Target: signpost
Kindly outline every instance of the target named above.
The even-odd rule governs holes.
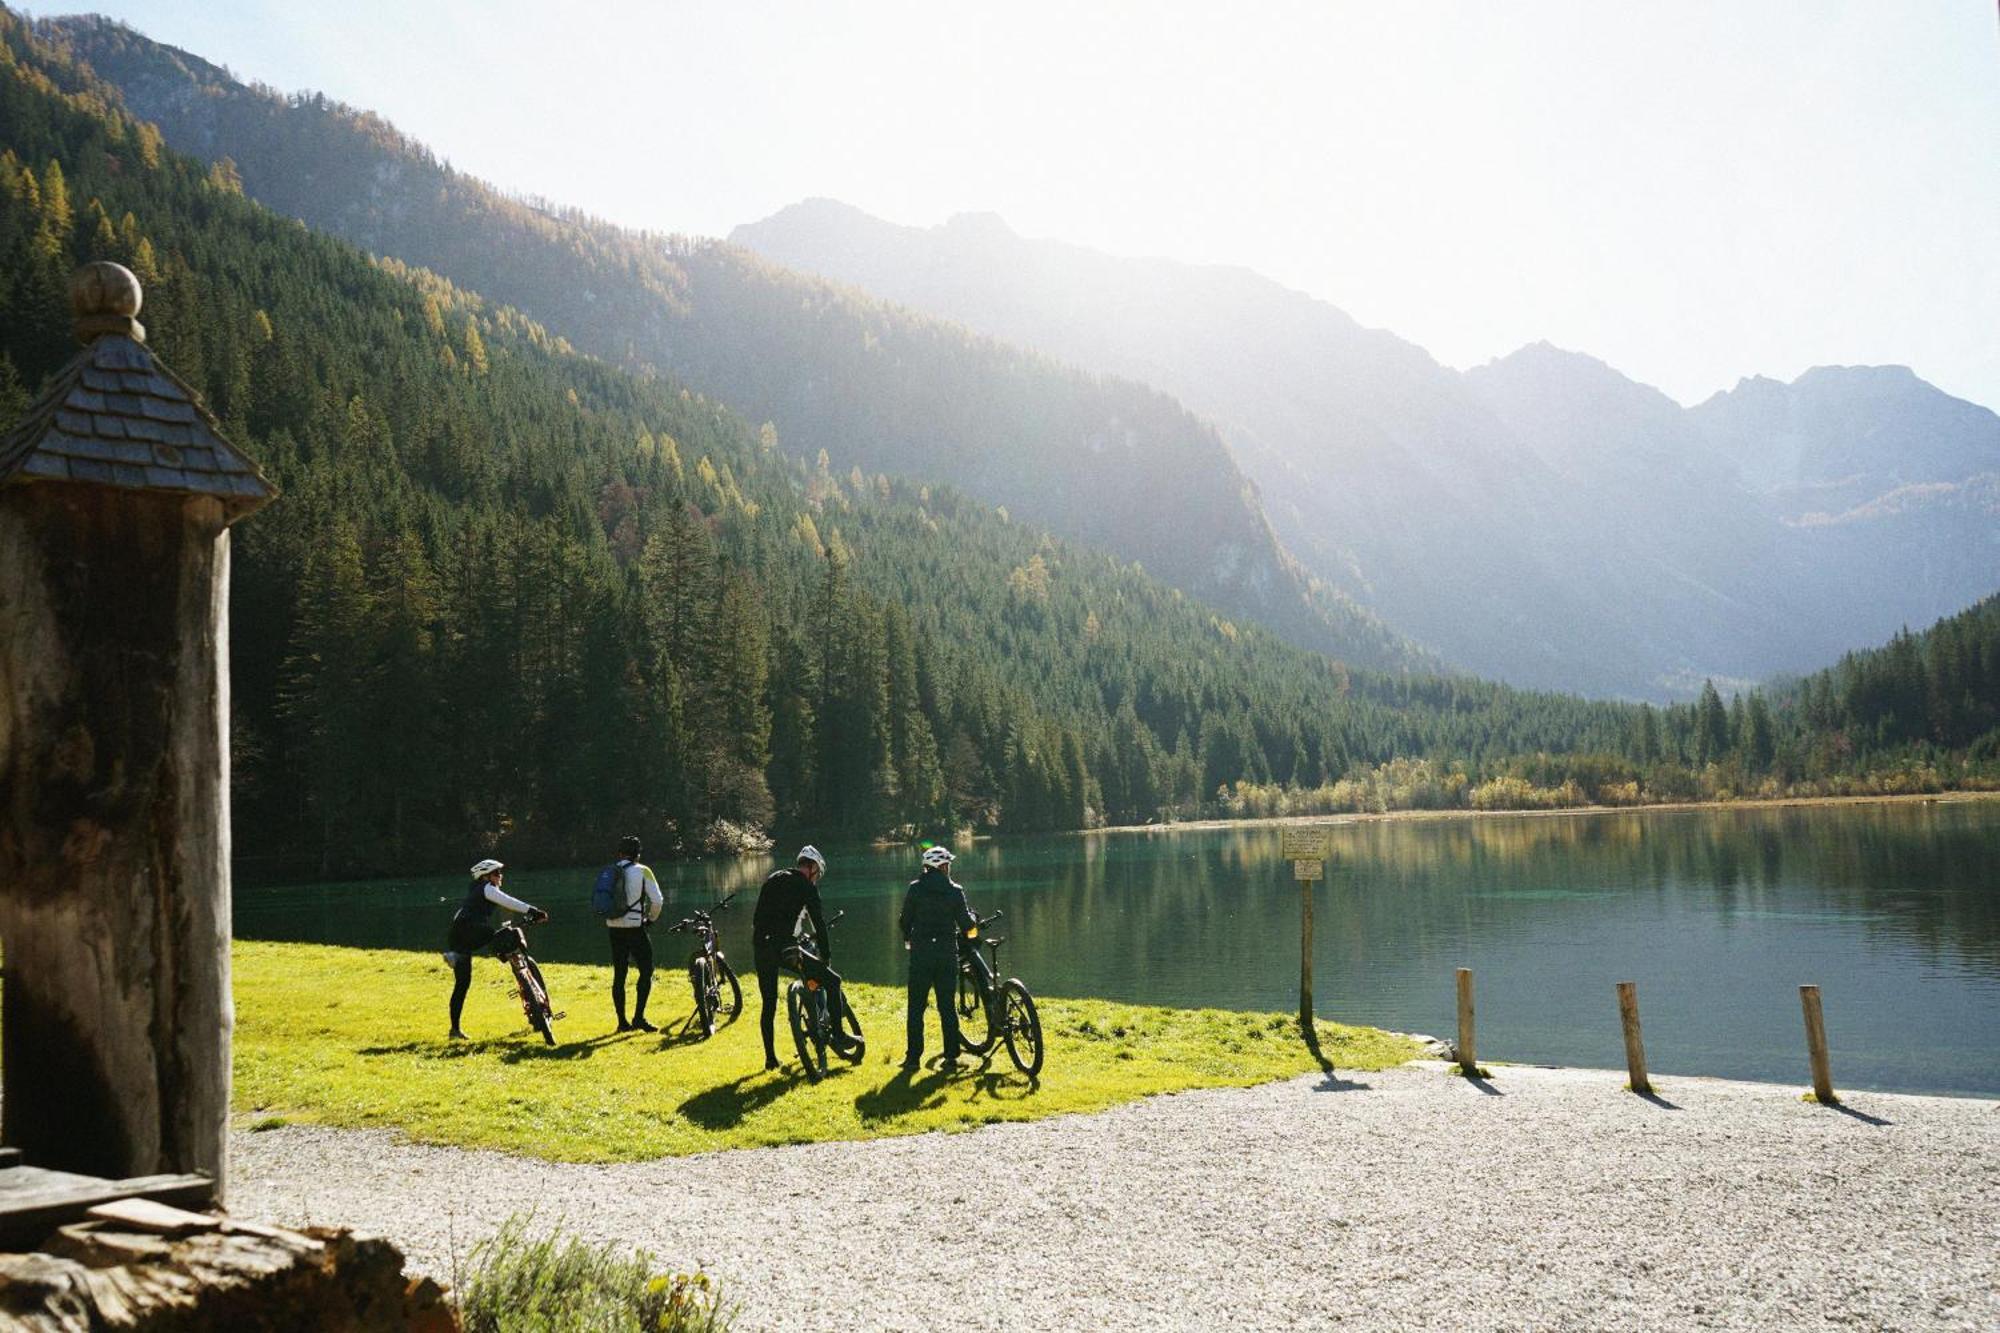
[[[1300,1025],[1308,1047],[1318,1056],[1319,1052],[1313,1014],[1312,986],[1313,922],[1313,886],[1323,877],[1324,863],[1331,850],[1331,827],[1327,825],[1291,825],[1281,830],[1281,857],[1293,861],[1294,875],[1300,886],[1301,908]]]

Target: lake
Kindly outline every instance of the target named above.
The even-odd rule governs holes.
[[[1652,1071],[1809,1083],[1797,985],[1822,986],[1836,1087],[2000,1096],[2000,801],[1366,821],[1337,825],[1327,880],[1316,892],[1315,1007],[1323,1017],[1449,1036],[1455,1024],[1454,969],[1475,969],[1482,1059],[1623,1068],[1614,982],[1636,981]],[[992,839],[964,850],[954,870],[980,912],[1004,910],[1002,965],[1041,994],[1098,996],[1151,1004],[1296,1010],[1300,896],[1274,826]],[[423,951],[438,969],[441,1029],[448,977],[435,955],[465,880],[453,877],[238,889],[238,936]],[[894,929],[904,885],[916,873],[913,849],[830,848],[825,899],[847,915],[833,930],[836,968],[861,981],[900,982],[904,955]],[[508,890],[551,911],[555,920],[531,933],[539,958],[607,962],[604,930],[587,913],[593,869],[510,868]],[[744,895],[722,918],[724,950],[748,967],[750,904],[774,857],[663,864],[669,922],[732,889]],[[662,973],[652,1017],[677,1019],[689,1003],[679,969]],[[654,931],[662,964],[686,957],[684,938]],[[587,1025],[606,997],[556,997]]]

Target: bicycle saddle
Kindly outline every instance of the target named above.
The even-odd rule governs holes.
[[[985,943],[991,947],[996,948],[1006,942],[1006,937],[990,937],[985,937]]]

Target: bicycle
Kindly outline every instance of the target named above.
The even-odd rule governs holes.
[[[816,1083],[828,1072],[827,1049],[831,1046],[852,1064],[860,1064],[866,1053],[860,1022],[843,988],[841,992],[841,1011],[837,1018],[829,1014],[822,978],[828,971],[808,929],[800,928],[781,955],[783,967],[801,974],[787,988],[787,1017],[796,1048],[809,1080]],[[829,928],[844,916],[844,910],[825,919]],[[835,1040],[838,1031],[848,1042],[844,1050]]]
[[[961,936],[959,947],[959,973],[956,1002],[960,1021],[960,1044],[964,1049],[989,1060],[997,1032],[1016,1068],[1032,1079],[1043,1067],[1045,1053],[1041,1025],[1033,997],[1023,982],[1013,977],[999,982],[998,952],[1006,937],[980,936],[981,929],[1004,916],[998,910],[985,918],[975,917],[975,925]],[[982,942],[992,951],[991,962],[979,951]]]
[[[713,914],[729,907],[734,895],[732,891],[706,910],[696,911],[670,928],[669,933],[693,932],[697,938],[697,946],[689,958],[688,971],[695,1004],[695,1017],[704,1038],[713,1036],[719,1016],[734,1020],[742,1011],[742,997],[740,981],[719,946]]]
[[[553,1012],[544,978],[537,964],[527,952],[527,943],[523,924],[547,922],[547,912],[539,912],[533,917],[521,917],[508,922],[498,930],[493,948],[495,953],[509,965],[523,1008],[531,1027],[540,1033],[547,1045],[554,1046],[553,1020],[565,1016]]]

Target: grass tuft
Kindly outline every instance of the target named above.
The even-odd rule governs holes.
[[[613,1330],[644,1330],[660,1333],[717,1333],[730,1327],[733,1312],[722,1303],[720,1288],[706,1273],[661,1273],[643,1250],[622,1254],[607,1246],[593,1246],[574,1236],[532,1234],[528,1219],[517,1214],[472,1252],[470,1273],[463,1278],[456,1300],[464,1333],[608,1333]]]
[[[681,1029],[691,1001],[678,968],[660,967],[649,1012],[661,1032],[616,1034],[609,1006],[609,967],[557,964],[544,966],[556,1009],[567,1012],[552,1049],[529,1031],[501,964],[481,958],[463,1020],[471,1041],[444,1040],[450,972],[431,954],[240,941],[235,945],[235,1092],[238,1105],[274,1121],[394,1129],[419,1142],[494,1149],[559,1161],[630,1161],[730,1148],[908,1134],[1098,1110],[1147,1095],[1205,1087],[1244,1086],[1318,1071],[1289,1017],[1259,1013],[1167,1009],[1094,1000],[1040,999],[1049,1055],[1038,1081],[1019,1075],[1001,1050],[986,1068],[902,1076],[904,996],[900,988],[854,985],[849,989],[869,1040],[866,1061],[855,1067],[840,1063],[817,1085],[803,1078],[779,1014],[780,1071],[763,1072],[753,983],[741,1016],[705,1042]],[[1379,1070],[1419,1056],[1419,1044],[1380,1030],[1320,1022],[1317,1029],[1324,1054],[1342,1071]],[[931,1016],[928,1054],[936,1054],[937,1026]]]

